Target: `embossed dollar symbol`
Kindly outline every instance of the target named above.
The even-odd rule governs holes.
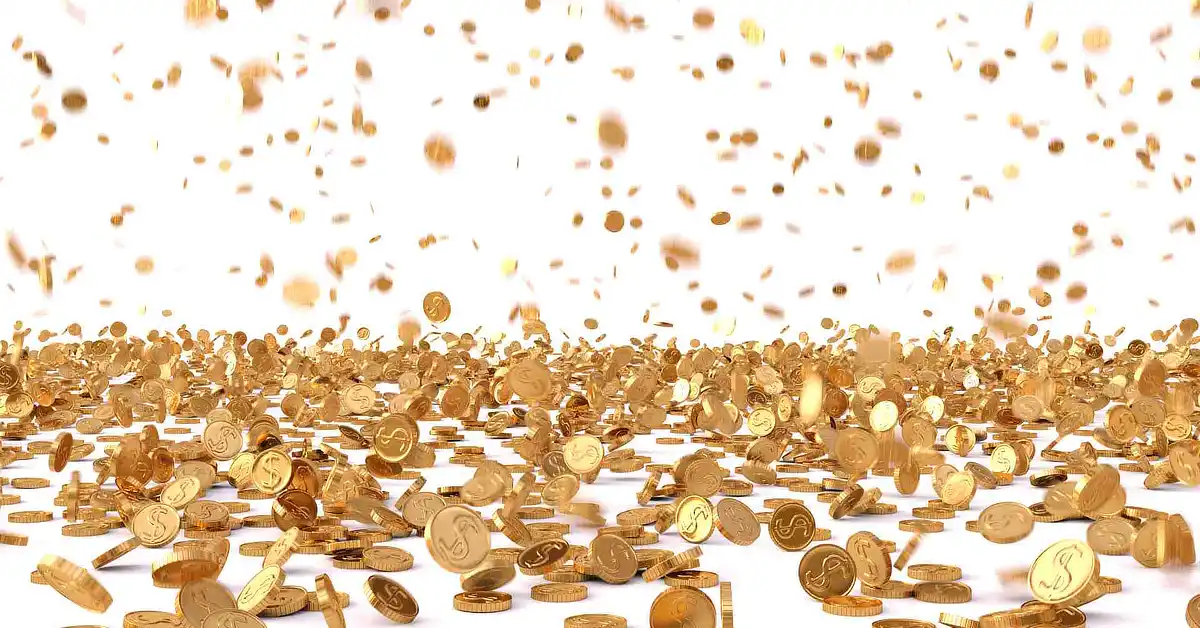
[[[1061,592],[1067,590],[1073,580],[1069,567],[1072,560],[1077,557],[1082,557],[1082,554],[1078,548],[1073,547],[1069,547],[1061,550],[1055,555],[1052,561],[1057,568],[1055,571],[1053,581],[1049,583],[1044,579],[1040,582],[1041,587],[1046,587],[1053,591]]]
[[[401,590],[398,586],[391,583],[385,583],[384,587],[380,594],[380,598],[389,606],[398,607],[403,606],[405,602],[404,596]]]
[[[161,509],[157,509],[148,516],[149,525],[153,526],[150,537],[154,539],[159,539],[166,536],[167,525],[160,519],[165,516],[165,511]]]
[[[692,508],[692,516],[683,522],[681,529],[682,532],[689,535],[695,533],[699,528],[702,520],[706,522],[710,519],[709,513],[701,507]]]
[[[672,619],[676,622],[676,628],[695,628],[696,626],[692,616],[695,611],[695,607],[691,601],[687,600],[679,600],[672,608]]]
[[[990,531],[997,532],[1005,529],[1011,525],[1019,525],[1020,523],[1018,514],[1013,513],[1003,513],[999,514],[990,514],[983,523],[983,527]]]
[[[805,572],[804,577],[805,583],[811,588],[818,590],[822,590],[828,587],[835,571],[843,571],[843,577],[849,577],[848,567],[845,561],[839,556],[828,556],[822,562],[820,570],[815,576],[812,572]]]
[[[439,539],[439,545],[443,552],[455,560],[461,560],[469,554],[470,550],[470,545],[465,535],[475,531],[475,527],[472,521],[465,517],[459,517],[452,524],[457,534],[452,543],[448,545],[444,539]]]
[[[789,540],[798,533],[803,536],[807,536],[811,527],[806,517],[802,514],[795,514],[790,518],[788,522],[782,525],[777,533],[780,539]]]
[[[853,544],[853,550],[858,558],[862,559],[860,566],[869,580],[875,580],[878,575],[878,570],[874,562],[868,554],[869,547],[865,542],[859,541]]]
[[[531,548],[531,552],[532,558],[530,562],[536,566],[546,564],[550,562],[548,553],[549,549],[548,547],[539,546]]]

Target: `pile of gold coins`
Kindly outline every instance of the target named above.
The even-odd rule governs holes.
[[[998,545],[1026,540],[1036,524],[1090,519],[1085,540],[1065,539],[1048,546],[1028,568],[1001,574],[1026,585],[1029,602],[972,618],[932,609],[925,619],[878,618],[873,628],[1082,627],[1085,604],[1122,590],[1121,581],[1102,575],[1100,556],[1130,556],[1147,569],[1194,564],[1195,543],[1184,517],[1129,504],[1120,471],[1142,475],[1145,488],[1200,484],[1200,443],[1194,438],[1200,357],[1191,347],[1198,324],[1190,319],[1156,334],[1159,346],[1094,336],[993,339],[986,330],[960,341],[949,331],[918,344],[853,325],[824,346],[808,338],[707,346],[652,337],[600,348],[583,341],[556,348],[534,312],[525,323],[526,341],[497,342],[441,330],[385,350],[368,330],[323,329],[311,345],[289,337],[285,326],[255,339],[241,332],[178,329],[131,336],[123,323],[112,323],[91,340],[44,333],[39,347],[27,346],[28,329],[18,326],[11,342],[0,342],[1,469],[41,455],[52,472],[70,471],[50,511],[17,511],[24,491],[50,488],[44,477],[3,477],[0,504],[10,507],[0,545],[27,545],[20,525],[57,522],[66,537],[103,536],[116,529],[124,539],[85,567],[47,553],[30,576],[86,610],[105,612],[114,599],[101,583],[106,566],[141,547],[171,549],[146,567],[152,586],[178,590],[174,609],[130,612],[123,626],[254,627],[273,617],[318,612],[330,628],[343,628],[350,598],[324,573],[306,587],[286,577],[293,554],[325,555],[334,568],[372,570],[360,597],[388,621],[407,624],[419,617],[419,603],[393,575],[426,560],[461,577],[453,608],[464,613],[500,613],[514,607],[514,595],[501,590],[521,575],[538,580],[527,591],[533,601],[567,604],[588,598],[587,581],[634,585],[661,581],[667,587],[635,617],[583,613],[565,619],[565,628],[623,628],[630,623],[658,628],[733,628],[732,584],[702,567],[704,544],[717,535],[736,547],[758,543],[764,527],[781,560],[797,562],[797,587],[827,614],[866,618],[881,616],[887,599],[911,598],[939,606],[971,601],[960,566],[916,563],[923,538],[954,526],[978,493],[1025,483],[1045,491],[1041,503],[994,502],[957,527]],[[261,560],[261,568],[236,594],[217,582],[232,550],[230,538],[242,528],[278,528],[274,542],[245,542],[236,551]],[[580,488],[618,473],[645,478],[626,504],[577,501]],[[800,498],[768,498],[761,513],[741,501],[762,486],[812,494],[829,526]],[[420,471],[441,464],[474,469],[462,486],[427,487]],[[902,544],[846,527],[866,516],[897,517]],[[939,498],[902,515],[885,495],[911,495],[927,480]],[[524,462],[506,465],[489,459],[470,436],[499,440]],[[654,460],[633,449],[636,435],[681,450],[674,460]],[[429,554],[417,556],[386,542],[421,535]],[[444,320],[450,302],[440,293],[426,299],[427,316]],[[653,547],[671,531],[692,547],[679,552]],[[586,547],[564,540],[574,525],[595,530]],[[224,483],[236,489],[238,501],[214,501],[205,495]],[[395,499],[380,487],[379,479],[412,481]],[[1189,627],[1200,627],[1199,595],[1184,611]],[[868,476],[892,478],[888,491],[859,485]],[[251,500],[270,504],[270,515],[249,515]],[[1039,452],[1033,440],[1049,430],[1054,440]],[[1085,437],[1073,451],[1058,446],[1067,436]]]

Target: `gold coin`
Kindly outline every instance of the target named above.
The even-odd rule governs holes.
[[[456,610],[474,613],[487,613],[502,612],[511,608],[512,598],[510,594],[494,591],[483,591],[479,592],[465,592],[454,595],[453,605]]]
[[[959,580],[962,576],[961,568],[951,565],[929,564],[912,564],[907,567],[907,573],[908,577],[918,580],[933,582],[943,582]]]
[[[259,490],[272,495],[277,494],[286,488],[291,480],[293,469],[290,458],[284,453],[276,449],[269,449],[258,454],[253,463],[250,477],[255,487]]]
[[[602,535],[593,540],[589,547],[589,559],[598,576],[607,582],[616,584],[628,581],[636,574],[638,567],[638,559],[636,553],[630,544],[623,539],[613,535]]]
[[[454,573],[464,573],[479,565],[487,556],[490,546],[490,537],[486,526],[481,518],[473,511],[461,506],[447,506],[434,514],[425,527],[425,539],[432,558],[443,568]]]
[[[516,570],[511,563],[494,559],[487,559],[478,566],[460,575],[460,583],[464,591],[488,591],[495,590],[512,581],[516,574]]]
[[[363,558],[365,566],[378,571],[391,572],[405,571],[411,568],[413,564],[413,556],[404,549],[377,545],[363,550]]]
[[[1122,555],[1129,554],[1136,529],[1128,519],[1117,517],[1093,522],[1089,527],[1087,533],[1087,543],[1096,553],[1104,555]]]
[[[284,617],[304,611],[308,605],[308,592],[301,587],[291,586],[284,586],[268,598],[267,606],[258,614],[263,617]]]
[[[419,607],[417,601],[404,587],[392,580],[378,575],[371,575],[364,583],[364,590],[369,604],[381,614],[397,623],[411,623],[419,613]]]
[[[619,616],[608,614],[584,614],[567,617],[564,621],[564,628],[628,628],[628,624],[626,619]]]
[[[573,472],[584,475],[591,473],[599,469],[604,455],[603,446],[598,438],[588,435],[578,435],[569,439],[563,447],[563,453],[566,464]]]
[[[174,509],[180,509],[184,508],[198,497],[201,489],[201,483],[197,478],[190,476],[180,477],[166,485],[159,496],[160,502]]]
[[[877,432],[884,433],[892,429],[896,424],[899,416],[898,409],[895,403],[889,400],[884,400],[872,406],[869,416],[869,420],[872,428]]]
[[[292,527],[282,534],[275,542],[271,543],[264,555],[262,567],[276,566],[281,567],[288,561],[296,547],[300,532],[298,528]]]
[[[850,428],[839,433],[834,448],[838,463],[845,469],[852,473],[862,472],[874,465],[879,456],[879,442],[870,432],[861,428]]]
[[[190,626],[199,626],[208,615],[221,610],[237,610],[237,601],[229,591],[215,580],[205,578],[190,581],[184,584],[180,589],[176,599],[176,610]]]
[[[768,524],[768,533],[773,542],[779,547],[785,551],[793,552],[802,550],[811,543],[816,532],[815,519],[807,507],[802,504],[791,502],[782,505],[774,511]]]
[[[324,618],[328,628],[346,628],[346,625],[338,593],[333,587],[331,579],[325,574],[316,576],[315,585],[319,608]]]
[[[716,628],[716,609],[709,597],[697,589],[689,587],[670,587],[657,596],[650,607],[649,620],[649,628],[680,628],[684,626],[699,628]]]
[[[613,112],[607,112],[601,116],[598,125],[598,137],[603,148],[612,151],[619,151],[626,147],[628,139],[628,133],[624,123],[620,116]]]
[[[74,444],[73,436],[68,432],[62,432],[56,437],[53,449],[48,459],[50,470],[57,473],[63,471],[67,463],[71,457],[72,448]]]
[[[700,589],[713,587],[719,585],[719,575],[713,572],[689,569],[671,572],[664,577],[664,582],[669,586],[688,586]]]
[[[61,595],[84,609],[98,613],[104,613],[112,603],[113,599],[107,590],[84,569],[60,557],[52,555],[44,555],[38,563],[37,571],[45,582]]]
[[[714,510],[711,504],[706,498],[696,495],[690,495],[679,502],[675,511],[676,526],[682,538],[690,543],[703,543],[711,536],[715,528]]]
[[[160,503],[147,505],[133,518],[130,528],[134,535],[138,537],[142,544],[147,547],[153,548],[165,546],[175,539],[180,529],[181,523],[178,513],[174,508]]]
[[[506,376],[506,382],[513,392],[526,401],[531,402],[538,401],[549,395],[551,388],[550,370],[543,364],[532,358],[528,358],[511,367]]]
[[[865,492],[859,484],[851,484],[846,486],[844,490],[837,494],[830,503],[829,514],[832,519],[840,519],[849,514],[864,498]],[[874,499],[878,499],[877,495]]]
[[[908,583],[890,580],[880,587],[874,587],[864,584],[860,587],[862,593],[869,596],[884,599],[903,599],[912,597],[913,586]]]
[[[233,626],[240,628],[266,628],[266,624],[253,614],[242,610],[234,609],[224,609],[214,611],[205,617],[199,628],[222,628]]]
[[[383,419],[377,427],[373,444],[377,455],[389,462],[399,462],[407,458],[412,451],[414,444],[419,441],[419,430],[414,420],[405,415],[392,414]]]
[[[447,506],[446,501],[436,494],[423,492],[418,492],[409,497],[404,503],[402,510],[403,518],[416,528],[428,528],[428,522],[434,515]]]
[[[761,534],[761,526],[756,519],[753,511],[738,499],[726,498],[717,503],[715,509],[717,517],[716,522],[718,531],[728,540],[736,545],[745,546],[753,544]]]
[[[1017,542],[1027,537],[1032,531],[1034,524],[1033,517],[1028,508],[1021,504],[1014,502],[999,502],[989,506],[981,512],[978,521],[979,532],[989,541],[999,544],[1005,544]]]
[[[125,541],[113,548],[103,553],[92,561],[93,568],[98,570],[137,548],[141,546],[141,540],[135,537]]]
[[[346,388],[342,395],[341,404],[346,413],[354,415],[364,414],[371,410],[375,404],[375,390],[371,386],[361,383],[356,383]]]
[[[891,558],[877,538],[869,532],[857,532],[848,539],[846,546],[847,552],[853,560],[857,577],[865,586],[882,587],[890,578],[892,570]]]
[[[825,598],[822,602],[822,610],[829,614],[850,617],[863,617],[877,615],[882,612],[882,602],[874,598],[860,596],[838,595]]]
[[[1185,617],[1189,628],[1200,628],[1200,595],[1197,595],[1190,599],[1186,606]]]
[[[571,547],[569,543],[562,539],[555,538],[536,542],[523,550],[516,559],[516,563],[523,573],[530,575],[540,575],[548,573],[557,568],[566,557]]]
[[[223,461],[229,461],[241,451],[243,444],[241,431],[236,425],[229,421],[215,421],[208,424],[204,430],[201,440],[206,450],[213,458]]]
[[[567,603],[579,601],[587,598],[588,590],[587,586],[582,584],[552,583],[533,585],[530,592],[530,596],[534,601],[554,603]]]
[[[449,318],[451,311],[451,306],[450,302],[444,293],[435,291],[429,293],[424,297],[422,306],[424,314],[431,322],[438,323],[444,322]]]
[[[872,623],[872,628],[937,628],[933,623],[920,620],[908,619],[890,618],[878,620]]]
[[[806,552],[800,562],[798,573],[799,580],[806,593],[816,600],[822,600],[831,596],[847,594],[854,586],[856,579],[855,566],[851,555],[837,545],[823,544],[812,547]]]
[[[1166,521],[1159,519],[1151,519],[1143,522],[1136,532],[1131,543],[1130,553],[1143,567],[1154,568],[1162,567],[1166,563],[1168,550],[1167,546],[1168,530],[1168,525]]]
[[[123,628],[185,628],[183,621],[179,616],[161,611],[146,610],[130,612],[126,614],[123,619]]]
[[[256,614],[266,606],[268,597],[277,591],[283,585],[286,575],[280,567],[273,565],[262,569],[248,581],[239,594],[236,599],[238,609],[245,611],[252,614]]]
[[[1083,46],[1086,51],[1090,53],[1102,53],[1107,51],[1111,44],[1111,36],[1110,32],[1106,27],[1100,26],[1095,26],[1087,28],[1083,35]]]
[[[965,603],[971,601],[972,591],[967,585],[957,582],[924,582],[913,585],[913,597],[921,601],[940,604],[946,604]]]
[[[1049,604],[1057,604],[1067,602],[1081,592],[1093,581],[1099,570],[1099,564],[1095,554],[1085,543],[1075,540],[1064,540],[1053,544],[1039,555],[1031,567],[1028,578],[1028,584],[1036,600]]]
[[[426,139],[424,146],[424,154],[427,161],[433,168],[439,170],[451,168],[455,164],[456,152],[455,147],[449,138],[439,135],[433,135]]]

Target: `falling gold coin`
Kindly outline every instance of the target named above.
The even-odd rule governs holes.
[[[86,108],[88,103],[86,95],[81,89],[72,89],[64,92],[61,98],[63,108],[67,111],[73,113],[77,113],[82,111]]]
[[[756,46],[762,44],[765,39],[765,31],[754,19],[746,18],[739,23],[739,31],[744,40],[751,46]]]
[[[1099,26],[1089,28],[1084,32],[1083,39],[1083,45],[1086,51],[1090,53],[1097,54],[1107,52],[1111,44],[1111,32],[1105,27]]]
[[[854,149],[855,158],[861,165],[871,165],[877,162],[882,152],[881,146],[878,141],[870,138],[864,138],[857,142]]]
[[[424,153],[427,161],[434,169],[448,169],[454,166],[456,156],[456,152],[453,144],[449,138],[439,135],[433,135],[426,140],[424,146]]]
[[[445,321],[449,318],[451,311],[451,307],[450,302],[444,293],[436,291],[428,293],[424,298],[423,303],[423,311],[430,321],[436,323],[441,323]]]
[[[598,129],[598,134],[601,145],[608,150],[622,150],[626,147],[628,139],[628,134],[624,123],[618,115],[614,113],[607,113],[602,116],[599,122]]]
[[[284,285],[283,292],[284,300],[289,304],[295,307],[311,307],[315,305],[320,295],[320,289],[317,283],[309,278],[299,277],[291,280]]]

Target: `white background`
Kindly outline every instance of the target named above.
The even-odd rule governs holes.
[[[788,341],[826,316],[922,336],[951,324],[966,334],[978,328],[971,310],[1005,296],[1060,334],[1076,332],[1088,318],[1101,335],[1126,325],[1125,341],[1195,314],[1198,301],[1188,281],[1197,260],[1193,237],[1168,226],[1195,211],[1194,191],[1176,192],[1170,180],[1195,174],[1183,155],[1196,151],[1197,26],[1187,2],[1036,2],[1031,29],[1024,29],[1022,2],[713,2],[715,28],[695,31],[692,2],[629,2],[626,13],[645,15],[646,31],[622,33],[605,18],[603,3],[550,1],[532,15],[518,2],[415,2],[399,17],[379,25],[353,3],[333,22],[334,1],[285,2],[261,15],[248,0],[229,1],[230,21],[197,28],[184,23],[182,2],[54,2],[0,3],[0,38],[46,54],[55,78],[47,81],[16,53],[0,52],[0,230],[15,235],[29,256],[55,255],[56,289],[46,298],[33,274],[0,262],[0,318],[58,331],[78,321],[89,335],[117,319],[139,334],[149,328],[240,328],[257,334],[287,322],[294,330],[337,325],[337,315],[389,335],[430,289],[446,292],[455,308],[447,328],[499,333],[515,303],[537,302],[551,329],[610,340],[653,333],[722,341],[713,324],[736,319],[735,339],[772,337],[788,323]],[[714,538],[702,563],[733,582],[739,625],[763,626],[785,612],[836,626],[802,595],[795,578],[797,556],[783,556],[764,538],[749,552]],[[1015,547],[991,546],[977,536],[930,536],[918,559],[962,564],[978,602],[942,610],[970,616],[1019,604],[1021,595],[1001,595],[994,567],[1028,562],[1053,540],[1085,530],[1073,523],[1046,526]],[[26,578],[48,541],[81,565],[122,539],[112,536],[60,543],[57,523],[13,527],[33,535],[29,548],[7,548],[2,590],[30,601],[25,626],[58,626],[90,619]],[[1165,625],[1177,625],[1192,589],[1123,558],[1103,558],[1104,573],[1124,578],[1127,592],[1088,605],[1089,625],[1127,625],[1160,608]],[[619,612],[641,627],[658,585],[591,585],[592,598],[569,608],[532,603],[515,583],[518,610],[490,621],[551,626],[571,612]],[[145,571],[156,551],[140,550],[100,576],[116,597],[108,625],[130,610],[171,607],[171,593],[151,588]],[[422,601],[422,621],[457,618],[448,604],[456,583],[411,539],[418,567],[399,578]],[[242,116],[238,87],[208,62],[216,54],[234,65],[278,55],[284,80],[265,83],[263,110]],[[626,120],[630,140],[611,171],[601,170],[595,121],[610,109]],[[281,299],[284,281],[300,275],[339,289],[339,302],[296,311]],[[903,136],[883,141],[883,157],[869,169],[854,162],[853,147],[882,117],[900,122]],[[669,235],[687,238],[702,251],[699,269],[671,273],[660,259],[658,242]],[[642,473],[588,487],[611,515],[631,505]],[[424,162],[422,143],[433,132],[451,137],[458,151],[454,169],[437,173]],[[1044,259],[1062,265],[1051,308],[1039,309],[1026,296]],[[381,624],[356,587],[365,573],[335,573],[335,582],[353,595],[350,626]],[[865,526],[902,545],[896,516],[835,525],[834,543]],[[1130,503],[1177,511],[1179,488],[1147,493],[1130,477]],[[886,39],[897,51],[884,65],[837,61],[836,47],[860,53]],[[716,160],[732,132],[753,128],[761,139],[731,163]],[[1081,33],[1095,24],[1109,27],[1114,43],[1106,55],[1085,55]],[[356,249],[359,261],[339,282],[325,270],[325,256],[345,247]],[[903,249],[917,254],[913,272],[875,280],[889,254]],[[370,139],[350,134],[350,111],[357,98],[380,132]],[[288,582],[310,587],[324,560],[297,556]],[[937,607],[910,601],[886,601],[887,615],[936,618]],[[609,209],[644,219],[644,228],[612,234],[601,227]],[[255,560],[233,556],[221,580],[235,591],[251,574]],[[708,222],[721,209],[738,219],[759,215],[764,226],[753,234]],[[59,94],[73,86],[86,90],[90,106],[81,116],[62,112]],[[750,48],[737,33],[742,18],[754,18],[767,31],[764,44]],[[30,111],[37,102],[47,105],[59,133],[45,142]],[[1149,132],[1162,142],[1151,173],[1134,158]],[[1035,502],[1041,492],[1012,487],[976,499]],[[1087,223],[1095,250],[1072,258],[1076,222]],[[1029,141],[1006,121],[1014,113],[1040,126],[1040,138]],[[271,196],[307,212],[302,225],[269,208]],[[266,289],[252,285],[264,252],[277,268]],[[177,88],[150,89],[174,62],[184,70]],[[51,489],[23,493],[22,510],[49,506]],[[843,88],[847,79],[871,85],[866,108]],[[986,84],[977,69],[985,58],[1000,61],[1000,79]],[[462,482],[463,469],[428,473],[432,486]],[[1069,304],[1062,293],[1071,281],[1088,285],[1088,299]],[[353,67],[360,56],[372,63],[373,81],[356,81]],[[485,113],[470,105],[475,94],[502,90]],[[367,289],[379,272],[397,283],[387,295]],[[903,512],[934,495],[925,485],[915,499],[895,499]],[[152,275],[136,275],[133,261],[144,255],[156,261]],[[1038,46],[1049,31],[1059,32],[1058,50],[1046,55]],[[1111,151],[1085,141],[1090,131],[1117,140]],[[45,474],[41,460],[19,464],[9,473]],[[975,185],[987,185],[994,200],[964,201]],[[688,187],[698,204],[690,211],[677,198],[677,186]],[[126,204],[136,207],[119,229],[108,218]],[[234,542],[272,538],[270,531],[242,530]],[[802,147],[812,159],[793,176],[790,162]],[[1045,144],[1056,136],[1067,144],[1062,156],[1049,156]],[[763,317],[763,303],[785,309],[785,322]],[[562,58],[573,41],[586,49],[577,64]],[[950,277],[945,293],[930,289],[940,267]],[[1154,46],[1150,33],[1168,24],[1174,35]],[[679,454],[638,442],[638,449],[668,459]],[[732,73],[715,70],[721,53],[735,58]],[[336,121],[339,132],[313,131],[318,118]],[[464,19],[476,23],[473,45],[458,30]],[[311,614],[272,624],[321,625]],[[640,322],[649,307],[652,320],[676,323],[668,330]],[[448,238],[422,250],[417,241],[430,233]],[[823,70],[807,62],[814,51],[831,59]],[[717,314],[700,313],[705,296],[720,303]],[[836,281],[850,287],[844,300],[829,295]],[[1085,65],[1099,76],[1089,93],[1084,84]],[[611,73],[622,66],[636,69],[628,83]],[[508,258],[520,261],[512,277],[499,270]],[[297,145],[281,141],[288,128],[301,131]],[[983,273],[997,277],[993,294],[979,281]],[[1018,179],[1004,179],[1005,164],[1019,165]],[[1157,94],[1173,88],[1174,101],[1159,106]],[[685,66],[702,68],[705,80],[695,81]],[[703,138],[710,128],[724,138],[714,145]],[[48,604],[62,617],[34,616]],[[758,489],[748,503],[779,493]],[[820,194],[837,183],[846,196]],[[1117,92],[1132,75],[1132,95]]]

